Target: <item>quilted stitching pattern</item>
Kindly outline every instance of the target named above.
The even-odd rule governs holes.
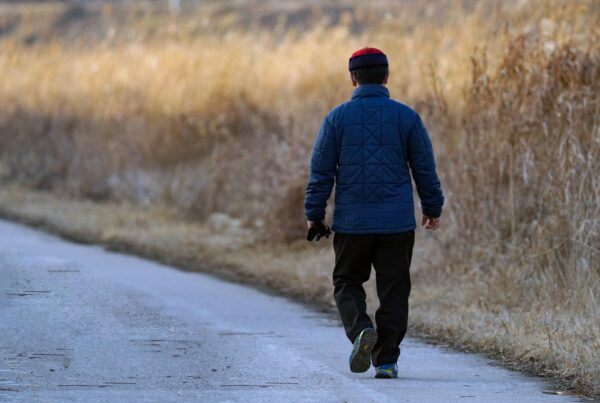
[[[410,177],[402,146],[406,143],[399,132],[398,111],[398,104],[390,99],[378,98],[379,102],[374,103],[372,98],[359,98],[342,106],[339,114],[342,115],[340,122],[336,127],[340,132],[341,144],[337,175],[337,184],[348,185],[353,196],[351,203],[363,202],[368,203],[381,203],[394,194],[394,189],[399,185],[410,183]],[[346,203],[345,196],[338,191],[338,198],[341,204]],[[343,118],[349,116],[348,120]]]

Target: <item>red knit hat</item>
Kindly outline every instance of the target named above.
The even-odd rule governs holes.
[[[365,47],[354,52],[351,56],[349,60],[349,71],[365,67],[388,66],[388,61],[386,55],[380,50],[376,48],[369,47]]]

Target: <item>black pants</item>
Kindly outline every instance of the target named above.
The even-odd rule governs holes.
[[[373,350],[372,357],[373,365],[390,364],[396,362],[400,354],[399,346],[407,331],[408,315],[408,302],[411,286],[409,271],[414,243],[414,230],[402,233],[375,235],[376,234],[354,235],[336,233],[334,237],[335,265],[333,274],[334,296],[346,333],[351,342],[363,329],[374,326],[366,312],[366,295],[362,285],[370,278],[371,264],[375,268],[377,292],[380,303],[375,316],[377,326],[378,340]]]

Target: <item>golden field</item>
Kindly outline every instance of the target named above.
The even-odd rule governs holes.
[[[87,241],[102,242],[195,269],[216,271],[221,264],[226,276],[268,286],[304,299],[329,305],[332,256],[328,242],[317,247],[303,244],[302,203],[310,150],[321,119],[329,109],[348,98],[351,90],[345,64],[352,50],[370,44],[386,51],[391,63],[390,92],[395,98],[416,108],[430,130],[447,199],[441,233],[418,233],[411,318],[413,331],[456,346],[492,354],[512,365],[563,380],[565,387],[600,395],[600,97],[600,7],[596,1],[542,1],[478,2],[443,1],[369,6],[339,1],[306,10],[250,1],[244,12],[209,8],[179,15],[133,12],[131,18],[117,22],[115,9],[104,7],[97,12],[104,23],[91,35],[53,35],[33,6],[10,13],[24,13],[20,28],[0,39],[0,182],[0,210],[6,215],[35,222]],[[256,24],[239,16],[256,8]],[[35,41],[22,40],[38,28]],[[299,24],[289,16],[305,15]],[[2,21],[11,21],[6,10]]]

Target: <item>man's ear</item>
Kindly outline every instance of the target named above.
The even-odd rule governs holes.
[[[383,84],[387,84],[388,83],[389,73],[389,69],[388,72],[387,72],[383,82]]]
[[[357,82],[355,77],[353,73],[351,71],[350,73],[350,77],[353,87],[356,87],[357,86]]]

